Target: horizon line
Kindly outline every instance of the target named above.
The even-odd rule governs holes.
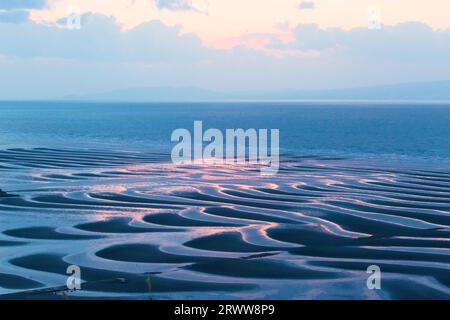
[[[154,104],[158,103],[165,104],[194,103],[276,103],[309,103],[313,102],[342,103],[368,103],[372,104],[389,103],[414,103],[418,104],[422,103],[441,104],[450,104],[450,99],[369,99],[354,99],[350,98],[346,99],[325,99],[321,98],[301,99],[200,99],[192,100],[188,99],[178,100],[108,100],[70,99],[33,99],[0,99],[0,103],[10,102],[15,103],[43,102],[56,103],[73,103],[96,104],[105,104],[109,103],[116,104],[128,103],[135,104]]]

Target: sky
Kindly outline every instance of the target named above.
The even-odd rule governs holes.
[[[161,87],[193,87],[217,91],[268,91],[329,89],[450,79],[450,2],[446,0],[220,0],[0,0],[0,99],[50,99],[130,88]]]

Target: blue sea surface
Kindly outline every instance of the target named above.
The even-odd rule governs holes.
[[[178,128],[185,128],[192,131],[194,120],[202,120],[204,129],[213,128],[223,129],[230,128],[280,129],[280,146],[283,151],[302,155],[317,154],[331,154],[369,156],[414,157],[426,159],[450,159],[450,104],[337,102],[267,103],[152,103],[145,104],[119,103],[36,102],[0,102],[0,147],[36,146],[114,148],[122,150],[124,146],[131,149],[146,151],[169,151],[172,145],[170,138],[172,131]]]

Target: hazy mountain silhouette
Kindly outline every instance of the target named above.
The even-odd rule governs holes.
[[[130,88],[101,93],[64,97],[69,100],[112,101],[146,102],[157,101],[203,101],[226,100],[306,100],[310,99],[315,100],[450,100],[450,80],[442,81],[410,83],[342,89],[322,90],[302,90],[262,91],[223,92],[213,91],[192,87],[170,87]]]

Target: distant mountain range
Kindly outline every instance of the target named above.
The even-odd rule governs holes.
[[[450,101],[450,80],[444,81],[412,83],[342,89],[324,90],[293,90],[258,92],[258,91],[234,92],[221,92],[211,91],[197,88],[181,87],[183,88],[169,87],[131,88],[112,91],[87,95],[69,96],[64,98],[68,100],[91,101],[132,102],[145,102],[216,101],[239,100],[423,100]]]

